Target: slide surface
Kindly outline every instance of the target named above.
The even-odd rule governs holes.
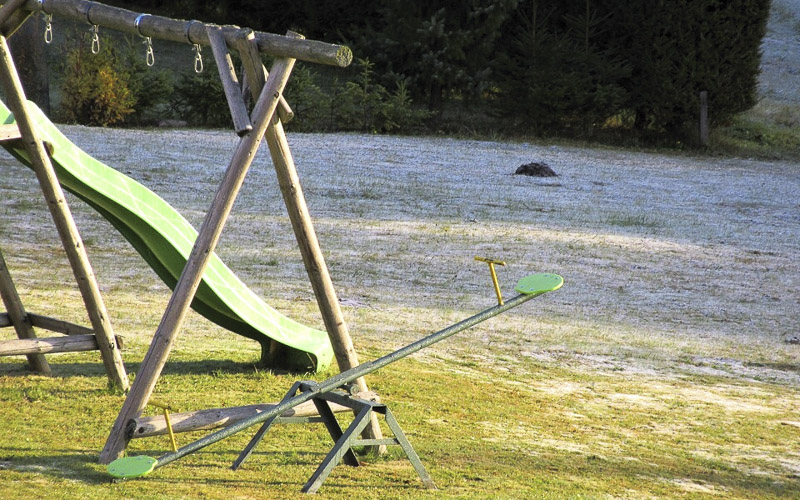
[[[105,217],[135,248],[168,286],[174,289],[198,234],[190,223],[164,200],[144,186],[90,156],[65,137],[33,103],[29,102],[28,107],[41,138],[54,146],[53,164],[62,187],[83,200]],[[325,369],[331,362],[333,353],[327,333],[298,323],[283,315],[264,302],[253,292],[214,253],[210,261],[191,307],[211,321],[229,330],[259,342],[263,353],[268,352],[271,338],[285,346],[275,360],[284,368],[319,371]],[[22,147],[11,147],[5,144],[6,150],[30,167],[27,154]],[[14,124],[14,118],[4,103],[0,100],[0,124]]]

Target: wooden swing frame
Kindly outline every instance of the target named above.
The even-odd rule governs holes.
[[[19,127],[20,136],[30,157],[80,288],[109,376],[118,388],[127,389],[128,383],[123,364],[94,275],[45,148],[28,116],[25,97],[6,40],[36,11],[144,37],[211,47],[215,58],[236,131],[240,139],[200,229],[194,246],[170,299],[144,359],[100,455],[100,463],[108,463],[122,456],[129,439],[125,429],[130,422],[140,416],[151,396],[194,297],[210,257],[214,251],[238,193],[262,140],[266,140],[295,236],[340,370],[344,371],[359,364],[309,213],[282,123],[291,119],[292,113],[282,94],[296,60],[345,67],[353,60],[348,47],[309,40],[291,31],[284,36],[259,32],[235,26],[222,26],[139,13],[86,0],[8,0],[0,9],[0,76]],[[0,289],[8,312],[0,317],[0,327],[4,322],[13,324],[19,337],[34,341],[32,327],[37,318],[24,310],[0,254]],[[244,73],[241,86],[230,61],[229,49],[240,52]],[[364,435],[379,439],[381,435],[377,420],[373,418]],[[33,365],[48,370],[43,355],[32,351],[29,357]],[[275,58],[269,73],[261,62],[261,52]],[[249,112],[243,98],[248,88],[255,104]],[[369,391],[363,377],[356,381],[359,391]]]

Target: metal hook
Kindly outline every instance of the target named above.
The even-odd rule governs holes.
[[[100,50],[99,30],[99,26],[91,21],[90,14],[91,9],[94,5],[94,2],[90,2],[86,8],[85,14],[87,22],[92,26],[91,30],[92,34],[92,41],[91,50],[93,54],[98,54]]]
[[[201,51],[201,44],[193,44],[193,50],[195,51],[194,68],[196,73],[202,73],[204,69],[203,65],[203,61]]]
[[[152,46],[151,38],[149,37],[148,36],[145,42],[147,44],[146,57],[146,64],[150,67],[154,65],[154,54]]]
[[[99,29],[99,25],[92,25],[92,43],[91,50],[93,54],[98,54],[100,50]]]
[[[194,70],[197,74],[202,73],[204,68],[203,63],[201,51],[202,49],[200,44],[194,42],[191,38],[190,31],[194,23],[200,23],[200,21],[192,20],[187,22],[185,32],[185,37],[187,42],[193,44],[193,51],[195,52],[194,65]]]
[[[46,24],[45,28],[44,37],[45,43],[49,44],[53,41],[52,20],[52,14],[47,12],[44,6],[44,0],[39,0],[39,5],[41,10],[44,15]]]
[[[144,38],[144,42],[147,46],[146,53],[146,63],[149,67],[154,65],[154,54],[152,46],[152,38],[144,35],[141,31],[140,22],[145,17],[150,16],[150,14],[140,14],[135,20],[134,25],[140,37]]]
[[[50,44],[53,40],[52,21],[52,14],[45,13],[45,20],[46,24],[45,28],[44,39],[46,44]]]

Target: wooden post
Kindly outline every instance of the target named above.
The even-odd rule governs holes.
[[[239,53],[245,73],[245,78],[251,92],[253,99],[257,99],[266,80],[267,72],[262,63],[255,36],[255,33],[251,30],[241,37],[234,40],[234,46]],[[278,116],[282,123],[288,123],[293,119],[294,114],[283,95],[281,95],[278,110]]]
[[[26,0],[7,0],[0,8],[0,25],[4,24],[10,17],[28,1]]]
[[[93,329],[98,338],[97,342],[107,374],[112,385],[122,390],[128,389],[129,384],[122,359],[97,282],[84,247],[51,162],[43,143],[27,112],[26,100],[5,37],[0,35],[0,76],[10,108],[13,112],[26,149],[68,258],[84,302]]]
[[[12,325],[13,325],[19,339],[35,339],[36,337],[32,326],[15,287],[9,271],[4,260],[2,252],[0,250],[0,296],[4,304]],[[40,373],[48,375],[52,374],[49,364],[44,356],[40,354],[28,354],[27,357],[29,363],[34,370]]]
[[[278,104],[279,97],[285,86],[294,64],[294,59],[277,59],[274,64],[272,72],[254,108],[252,119],[254,130],[241,139],[206,216],[189,257],[175,288],[159,325],[129,393],[115,422],[100,457],[100,463],[108,463],[120,457],[127,444],[125,429],[128,421],[139,416],[146,405],[169,355],[170,351],[191,304],[209,260],[219,240],[223,228],[241,186]]]
[[[266,140],[278,179],[279,185],[308,275],[340,370],[345,371],[359,364],[355,350],[340,307],[336,292],[334,287],[311,220],[298,175],[280,119],[273,119],[266,132]],[[259,88],[258,74],[263,72],[263,67],[243,45],[247,40],[240,40],[237,44],[243,54],[242,60],[249,78],[252,74],[251,91],[255,93]],[[372,439],[380,439],[382,435],[377,417],[373,415],[370,424],[365,430],[365,437]],[[355,381],[361,393],[369,391],[365,379],[361,377]],[[386,446],[381,446],[376,451],[383,453]],[[254,40],[250,39],[249,43],[253,44]],[[249,52],[250,56],[244,56]]]
[[[25,22],[31,15],[30,11],[12,8],[12,2],[8,2],[2,6],[7,9],[4,13],[0,13],[0,17],[4,18],[0,24],[0,33],[7,38],[11,37]]]
[[[301,254],[319,306],[340,370],[344,371],[359,364],[338,300],[336,293],[309,214],[302,188],[281,122],[277,121],[271,124],[266,133],[266,138],[278,178],[278,181]],[[362,378],[358,378],[358,386],[361,391],[368,391]]]
[[[253,129],[237,77],[225,40],[221,27],[212,25],[207,25],[206,30],[210,43],[231,115],[233,119],[235,132],[241,137]]]
[[[699,94],[700,103],[699,126],[699,142],[701,146],[706,147],[709,145],[709,135],[708,112],[708,91],[701,91]]]

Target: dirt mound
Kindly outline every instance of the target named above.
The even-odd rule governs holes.
[[[558,175],[550,166],[545,163],[535,162],[530,163],[519,166],[514,173],[514,175],[523,175],[537,177],[557,177]]]

